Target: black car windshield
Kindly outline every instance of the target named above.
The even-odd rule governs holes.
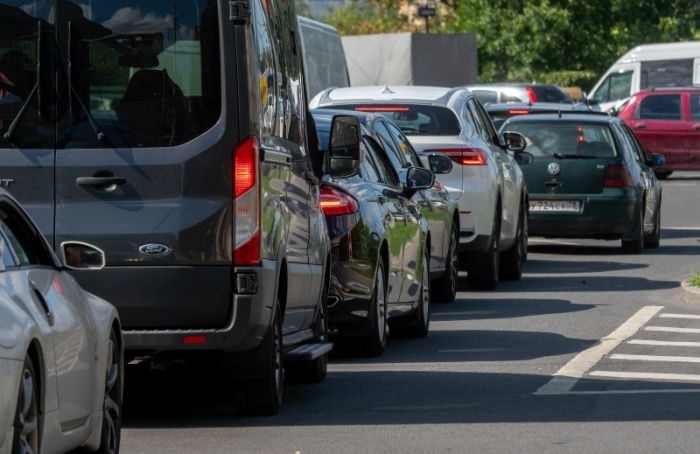
[[[461,130],[459,122],[454,112],[448,108],[439,106],[401,103],[402,104],[337,105],[329,106],[329,108],[337,109],[352,110],[360,112],[378,113],[390,119],[407,135],[448,136],[459,135]]]
[[[512,121],[503,126],[503,130],[518,132],[525,137],[527,144],[526,150],[537,157],[580,158],[614,158],[617,154],[615,143],[611,130],[607,124],[595,123],[560,121]]]

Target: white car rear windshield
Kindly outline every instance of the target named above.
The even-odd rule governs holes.
[[[361,105],[335,105],[327,107],[335,109],[341,109],[380,114],[392,120],[406,135],[451,136],[460,134],[460,124],[454,112],[449,108],[438,106],[414,104],[363,104]]]

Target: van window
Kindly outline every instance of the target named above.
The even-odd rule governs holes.
[[[640,85],[640,89],[644,89],[656,87],[688,86],[692,84],[693,59],[677,59],[675,60],[649,61],[643,61],[641,64]]]
[[[630,96],[631,92],[631,84],[633,71],[629,70],[610,74],[600,85],[593,98],[594,100],[602,103],[626,98]]]
[[[341,38],[335,27],[303,17],[298,17],[299,28],[302,47],[306,87],[309,100],[324,88],[335,87],[346,87],[350,85],[348,70]]]
[[[665,94],[663,95],[650,95],[644,98],[640,103],[638,109],[638,119],[664,120],[681,120],[681,94]]]

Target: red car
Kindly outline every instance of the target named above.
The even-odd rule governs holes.
[[[654,169],[657,175],[661,180],[676,170],[700,170],[700,88],[677,88],[658,88],[636,93],[619,109],[617,115],[630,125],[645,149],[647,155],[659,153],[665,156],[665,165]]]

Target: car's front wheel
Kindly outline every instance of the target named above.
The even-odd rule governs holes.
[[[453,226],[451,231],[447,257],[446,258],[446,268],[444,273],[431,284],[433,301],[447,303],[453,302],[456,296],[458,279],[458,270],[459,268],[457,246],[458,248],[458,235],[457,224],[453,220]]]
[[[27,358],[24,363],[21,376],[16,411],[14,421],[14,430],[12,454],[39,453],[39,402],[38,385],[34,366],[31,359]]]

